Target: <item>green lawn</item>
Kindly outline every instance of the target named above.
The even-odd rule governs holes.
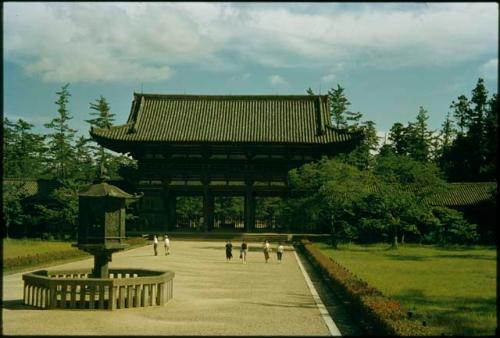
[[[390,297],[399,300],[404,309],[414,312],[418,319],[426,322],[435,335],[494,335],[497,326],[496,309],[496,247],[483,247],[485,246],[441,248],[434,246],[406,245],[396,250],[391,250],[388,245],[341,245],[338,250],[333,250],[325,243],[314,244],[326,254],[358,276]]]
[[[27,239],[3,239],[3,258],[9,258],[44,253],[58,251],[78,251],[78,249],[71,247],[72,243],[68,242],[51,241],[47,241]]]
[[[46,261],[43,261],[38,264],[31,264],[7,268],[3,266],[3,272],[8,274],[28,269],[50,265],[60,264],[81,259],[90,258],[91,256],[78,249],[71,246],[74,242],[52,241],[33,239],[3,239],[3,258],[5,259],[54,252],[65,252],[63,253],[81,252],[82,256],[79,257],[71,256],[65,259],[50,259]],[[146,245],[147,241],[141,238],[128,238],[125,242],[131,245],[126,249],[134,248],[138,246]]]

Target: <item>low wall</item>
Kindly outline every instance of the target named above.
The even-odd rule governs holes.
[[[156,305],[163,305],[173,297],[173,279],[175,275],[173,271],[156,271],[140,269],[109,269],[110,278],[91,278],[91,269],[79,269],[77,270],[41,270],[22,275],[24,282],[23,298],[24,304],[45,309],[106,309],[110,310],[135,307],[144,307]]]

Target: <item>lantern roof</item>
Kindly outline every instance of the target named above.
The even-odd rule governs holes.
[[[90,197],[110,197],[126,199],[136,199],[142,197],[139,195],[133,195],[125,192],[119,188],[105,182],[100,182],[102,183],[93,184],[84,190],[79,192],[79,196]]]

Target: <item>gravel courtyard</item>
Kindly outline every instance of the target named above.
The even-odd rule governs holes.
[[[3,276],[3,304],[2,308],[3,322],[3,334],[14,335],[242,335],[296,335],[305,336],[331,335],[316,305],[297,262],[292,246],[287,246],[282,264],[277,263],[274,246],[269,263],[265,263],[260,243],[251,243],[246,265],[238,257],[239,243],[234,243],[233,260],[226,263],[224,241],[172,241],[170,256],[163,255],[163,247],[159,245],[159,255],[154,257],[152,245],[114,254],[110,267],[117,268],[144,268],[175,271],[174,298],[163,307],[135,308],[111,311],[57,310],[40,310],[22,305],[22,273]],[[62,265],[56,268],[79,268],[92,266],[92,258]]]

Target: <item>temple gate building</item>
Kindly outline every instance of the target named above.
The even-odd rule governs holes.
[[[169,231],[176,227],[176,199],[180,196],[203,196],[203,231],[211,231],[214,226],[214,196],[244,196],[244,231],[249,232],[255,231],[255,197],[289,197],[288,171],[304,164],[321,158],[351,151],[359,142],[361,135],[333,128],[330,122],[328,95],[247,95],[243,96],[193,95],[164,95],[135,93],[128,119],[126,124],[105,129],[92,128],[90,135],[101,145],[118,153],[127,153],[138,161],[138,178],[132,183],[136,190],[145,192],[139,212],[141,218],[154,230]]]

